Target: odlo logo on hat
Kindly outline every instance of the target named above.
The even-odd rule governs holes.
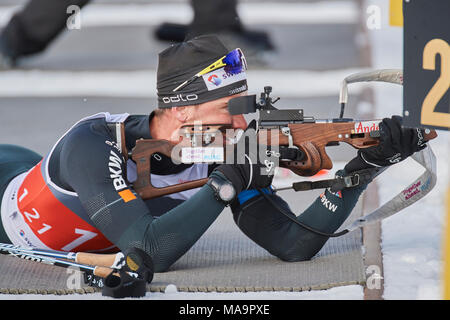
[[[176,103],[182,101],[180,102],[193,101],[198,100],[198,95],[196,94],[189,94],[187,95],[179,94],[175,96],[165,97],[162,98],[162,101],[167,104],[172,103]]]
[[[208,81],[212,83],[217,86],[221,84],[222,80],[215,74],[212,74],[212,75],[208,77]]]

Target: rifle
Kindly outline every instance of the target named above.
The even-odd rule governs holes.
[[[279,158],[279,166],[289,169],[299,176],[312,176],[324,169],[331,169],[333,165],[331,160],[325,151],[325,147],[338,146],[341,142],[346,143],[357,149],[367,148],[378,144],[380,134],[378,130],[378,125],[381,120],[356,120],[349,118],[344,118],[344,111],[348,98],[347,84],[364,81],[380,81],[399,84],[403,83],[402,70],[386,69],[377,71],[358,73],[345,78],[342,84],[339,101],[341,106],[340,118],[328,119],[316,119],[310,116],[305,116],[302,109],[280,110],[273,106],[280,98],[273,100],[270,96],[272,88],[267,86],[257,102],[256,95],[242,96],[230,99],[228,103],[228,109],[231,115],[253,113],[259,110],[259,116],[257,133],[258,143],[277,148],[277,152],[268,151],[268,156],[273,155]],[[214,124],[202,125],[194,124],[183,126],[180,130],[181,142],[177,144],[172,143],[166,140],[150,139],[137,140],[131,154],[132,159],[136,162],[137,170],[137,179],[133,184],[134,188],[143,199],[150,199],[203,186],[207,182],[207,178],[200,179],[161,188],[154,187],[151,182],[151,158],[156,154],[167,156],[180,163],[214,162],[223,163],[227,154],[223,150],[223,145],[216,145],[222,141],[216,137],[231,129],[229,125],[223,124]],[[424,142],[434,139],[437,135],[433,129],[425,129]],[[309,189],[300,184],[293,188],[297,191]],[[345,182],[346,187],[352,186],[352,182]]]

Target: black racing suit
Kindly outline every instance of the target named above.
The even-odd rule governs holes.
[[[66,190],[76,192],[80,201],[88,216],[88,223],[96,227],[110,241],[123,251],[130,247],[138,247],[150,254],[154,262],[155,272],[165,271],[186,252],[190,249],[224,209],[224,205],[216,199],[213,190],[207,184],[186,201],[164,197],[145,201],[138,196],[133,201],[123,202],[114,187],[109,166],[111,152],[118,153],[116,146],[104,142],[116,139],[104,119],[94,119],[82,122],[70,130],[56,145],[49,160],[48,170],[53,183]],[[231,206],[236,224],[249,238],[272,254],[286,261],[298,261],[311,259],[322,247],[329,238],[308,231],[289,219],[272,206],[255,190],[246,190],[240,194],[238,198]],[[360,187],[344,190],[339,194],[332,194],[327,190],[308,208],[295,219],[323,232],[331,233],[337,230],[351,212],[366,185]],[[126,148],[131,151],[137,139],[150,139],[149,126],[152,116],[144,115],[131,115],[125,121]],[[162,156],[159,161],[152,159],[152,173],[160,175],[179,174],[191,165],[174,165],[171,160]],[[270,190],[266,189],[272,199],[281,207],[290,212],[288,204]],[[208,175],[214,174],[220,179],[226,179],[220,173],[212,172],[213,167],[209,166]],[[333,204],[333,211],[323,204],[323,197]],[[125,160],[123,163],[122,172],[125,172]],[[3,158],[0,151],[0,165]]]

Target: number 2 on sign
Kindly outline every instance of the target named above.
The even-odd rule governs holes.
[[[448,43],[441,39],[432,39],[425,45],[423,55],[423,69],[428,70],[436,70],[436,55],[440,54],[441,62],[441,72],[440,76],[425,98],[422,106],[421,119],[421,124],[446,127],[450,127],[450,113],[436,112],[434,111],[436,106],[450,87],[450,47]]]

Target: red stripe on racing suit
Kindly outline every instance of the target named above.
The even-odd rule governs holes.
[[[20,213],[23,217],[26,223],[37,237],[48,247],[55,250],[70,251],[102,251],[115,246],[97,229],[89,224],[62,203],[51,191],[42,174],[41,166],[43,161],[30,170],[18,190],[17,205]]]

